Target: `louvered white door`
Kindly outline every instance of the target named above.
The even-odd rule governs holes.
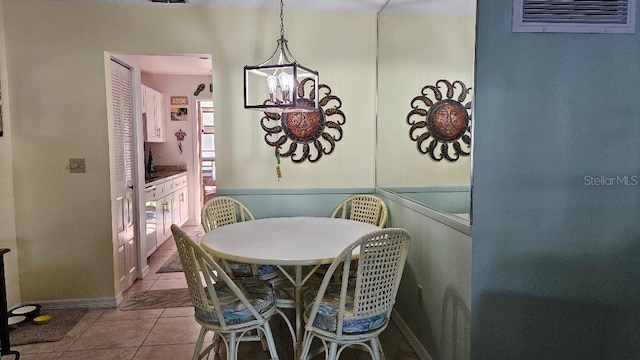
[[[111,93],[112,97],[114,137],[113,148],[115,162],[116,184],[115,202],[117,206],[117,229],[119,242],[118,247],[118,271],[120,292],[128,289],[136,279],[137,267],[137,250],[135,232],[135,222],[136,216],[134,198],[135,200],[134,185],[134,145],[133,122],[133,98],[132,75],[130,70],[112,59],[111,64]]]

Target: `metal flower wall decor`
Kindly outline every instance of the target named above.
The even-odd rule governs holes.
[[[458,80],[451,82],[440,78],[435,85],[424,86],[421,90],[421,94],[413,98],[411,102],[412,109],[407,116],[407,122],[410,126],[409,135],[411,140],[415,141],[419,152],[423,154],[427,154],[435,161],[440,161],[444,159],[450,162],[455,162],[462,156],[469,156],[471,141],[471,112],[472,104],[471,100],[465,103],[471,89],[466,87],[464,83]]]
[[[314,84],[312,78],[301,81],[297,89],[297,96],[310,104],[314,103],[317,95],[319,98],[319,108],[313,111],[275,113],[266,111],[261,119],[261,127],[266,132],[264,139],[267,144],[275,147],[276,157],[290,157],[294,163],[300,163],[306,160],[312,163],[320,160],[322,156],[330,154],[334,151],[337,141],[341,140],[343,136],[342,126],[346,121],[346,115],[340,110],[342,103],[340,98],[332,94],[329,86],[321,83],[318,87],[318,95],[314,90]],[[328,119],[335,116],[335,120]]]

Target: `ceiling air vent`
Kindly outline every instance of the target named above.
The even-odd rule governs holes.
[[[636,0],[541,0],[514,0],[513,15],[513,32],[542,32],[585,33],[635,33],[635,10]]]

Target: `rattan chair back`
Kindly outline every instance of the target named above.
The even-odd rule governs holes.
[[[272,357],[277,360],[277,354],[268,321],[277,310],[274,300],[273,305],[263,311],[259,312],[231,277],[227,275],[221,266],[196,243],[177,225],[173,224],[171,228],[188,287],[190,300],[195,308],[195,319],[202,327],[192,359],[199,359],[210,351],[215,345],[216,341],[202,352],[201,351],[205,336],[208,331],[213,331],[215,336],[225,343],[227,349],[228,359],[237,360],[237,348],[240,340],[251,330],[256,330],[265,335]],[[239,301],[237,305],[247,310],[248,315],[241,320],[230,322],[223,312],[223,302],[230,303],[229,295],[235,297],[233,301]],[[226,298],[221,299],[216,288],[220,288],[221,282],[225,283]],[[259,338],[249,339],[247,340],[259,340]]]
[[[374,359],[380,359],[381,349],[378,336],[387,326],[395,300],[402,275],[411,237],[406,230],[398,228],[389,228],[375,231],[365,235],[350,245],[336,258],[328,269],[317,293],[311,302],[307,304],[305,334],[303,342],[303,360],[310,349],[311,343],[315,337],[320,339],[329,353],[327,358],[331,360],[338,357],[343,348],[355,344],[359,344],[368,349]],[[350,269],[355,263],[351,261],[353,252],[359,247],[359,254],[355,282],[350,277]],[[366,323],[369,328],[353,330],[354,325]],[[341,281],[338,285],[332,281],[337,274]],[[327,312],[328,307],[335,313]]]
[[[235,223],[254,219],[253,215],[244,204],[233,198],[225,196],[216,196],[205,203],[201,211],[201,221],[205,232],[209,232],[215,228]]]
[[[346,198],[341,204],[336,207],[330,217],[336,218],[336,217],[369,223],[384,228],[387,224],[388,210],[386,205],[382,199],[375,195],[361,194]]]

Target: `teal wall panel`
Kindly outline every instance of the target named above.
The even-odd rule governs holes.
[[[444,212],[455,214],[463,213],[468,214],[470,210],[470,191],[468,186],[434,186],[430,187],[389,187],[384,189],[399,194],[409,199]]]
[[[391,227],[405,228],[411,234],[412,239],[405,269],[397,297],[396,310],[432,358],[444,360],[469,359],[470,337],[470,321],[471,261],[471,240],[468,223],[462,219],[413,202],[395,194],[379,190],[379,195],[383,197],[389,209]],[[424,290],[421,296],[418,290],[419,285]]]
[[[511,0],[478,1],[478,28],[474,111],[473,198],[472,336],[471,359],[635,359],[640,357],[640,197],[640,162],[637,155],[640,151],[640,105],[636,95],[640,90],[640,34],[597,34],[511,33]]]
[[[256,218],[261,218],[291,216],[330,216],[334,209],[346,198],[355,194],[376,192],[374,188],[332,188],[310,189],[223,189],[218,189],[218,195],[222,195],[231,196],[244,203],[251,211]]]

